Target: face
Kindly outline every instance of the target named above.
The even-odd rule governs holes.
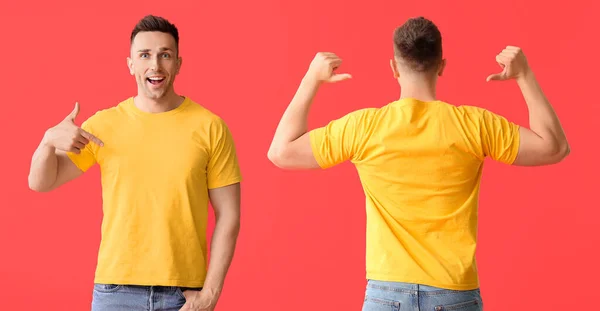
[[[181,59],[177,54],[177,48],[175,40],[170,34],[159,32],[141,32],[137,34],[132,43],[131,54],[128,60],[128,65],[131,75],[135,76],[138,86],[138,95],[147,97],[151,99],[159,99],[173,91],[173,84],[181,66]]]

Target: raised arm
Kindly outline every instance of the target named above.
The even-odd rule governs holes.
[[[554,164],[563,160],[570,153],[570,147],[558,117],[542,90],[521,49],[513,46],[509,46],[496,56],[496,61],[503,67],[503,71],[489,76],[486,81],[515,79],[522,93],[528,107],[530,128],[519,127],[519,139],[518,154],[512,164],[520,166],[537,166]]]
[[[320,86],[324,83],[338,82],[350,78],[350,74],[336,74],[335,71],[342,63],[341,59],[333,53],[318,53],[313,60],[296,93],[282,117],[275,132],[274,136],[267,155],[270,161],[280,168],[287,169],[315,169],[321,167],[314,155],[311,146],[310,132],[308,130],[308,116],[311,105],[316,94]]]

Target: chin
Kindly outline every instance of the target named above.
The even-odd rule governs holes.
[[[167,92],[162,91],[158,92],[154,92],[149,90],[146,91],[146,96],[150,99],[160,99],[164,97],[166,93]]]

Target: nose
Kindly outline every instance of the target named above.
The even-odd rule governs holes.
[[[153,56],[150,62],[150,69],[155,71],[159,70],[160,62],[158,60],[158,56],[155,56],[154,58]]]

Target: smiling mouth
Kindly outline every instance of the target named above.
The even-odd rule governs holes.
[[[154,85],[158,85],[162,84],[165,80],[165,78],[163,77],[151,77],[147,78],[147,80],[150,84]]]

